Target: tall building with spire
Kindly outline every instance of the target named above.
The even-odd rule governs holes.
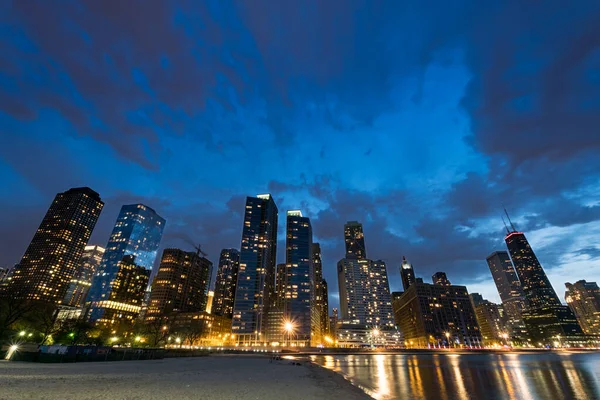
[[[278,212],[275,202],[270,194],[262,194],[255,197],[247,197],[246,202],[240,254],[240,261],[232,324],[232,332],[237,339],[238,343],[262,343],[266,341],[265,332],[269,309],[274,297]]]
[[[344,258],[351,259],[365,259],[367,258],[362,224],[356,221],[348,221],[344,226],[346,257]]]
[[[284,304],[284,311],[285,319],[292,322],[294,329],[293,337],[298,345],[310,346],[311,338],[311,328],[313,324],[311,316],[314,305],[314,282],[312,229],[309,218],[303,216],[299,210],[292,210],[287,212],[286,229],[286,284]]]
[[[404,292],[411,286],[411,285],[415,283],[415,276],[413,266],[408,262],[403,255],[402,263],[400,269],[400,273],[403,285]]]
[[[20,262],[12,272],[12,276],[7,288],[7,295],[56,304],[62,304],[68,287],[76,272],[82,255],[104,205],[98,193],[87,187],[69,189],[56,195]]]
[[[229,249],[223,249],[220,254],[218,270],[215,285],[215,290],[212,309],[212,314],[221,315],[232,319],[233,309],[237,284],[240,256],[239,250],[231,248]]]
[[[100,265],[93,279],[87,300],[89,304],[87,318],[92,322],[100,322],[105,325],[111,325],[122,318],[132,321],[140,311],[145,289],[138,302],[137,297],[126,296],[126,298],[116,294],[127,290],[122,288],[117,289],[115,285],[116,279],[119,275],[135,275],[135,279],[126,278],[123,282],[135,284],[136,288],[146,275],[149,280],[165,225],[165,220],[151,208],[142,204],[133,204],[122,207],[112,232]]]

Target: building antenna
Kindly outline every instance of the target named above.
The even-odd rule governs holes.
[[[504,209],[505,213],[512,228],[513,232],[516,232],[516,229],[510,218],[510,217],[505,207]]]
[[[506,219],[505,221],[504,216],[501,216],[503,224],[504,224],[507,234],[510,234],[510,231],[506,223]]]

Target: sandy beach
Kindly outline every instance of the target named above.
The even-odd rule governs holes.
[[[212,356],[210,357],[169,359],[150,361],[100,362],[61,364],[48,364],[13,362],[0,362],[0,399],[186,399],[220,400],[225,399],[338,399],[339,400],[371,399],[359,389],[353,386],[337,374],[307,362],[292,366],[288,360],[270,362],[268,358],[246,356]]]

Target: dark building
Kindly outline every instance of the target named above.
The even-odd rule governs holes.
[[[69,285],[62,304],[73,307],[83,307],[89,291],[93,277],[102,259],[105,249],[100,246],[95,245],[93,246],[86,246],[78,267],[76,272]]]
[[[312,229],[309,218],[303,216],[299,210],[287,211],[286,256],[286,285],[284,305],[284,313],[286,321],[292,321],[294,328],[293,336],[298,345],[310,345],[312,320],[311,314],[314,298],[314,277],[312,249]]]
[[[600,335],[600,289],[595,282],[588,282],[584,280],[580,280],[573,284],[569,283],[565,283],[567,290],[565,296],[566,302],[575,315],[584,333],[588,335]]]
[[[232,318],[239,266],[240,254],[239,250],[231,248],[232,249],[223,249],[220,254],[218,271],[216,279],[212,311],[213,314],[226,316]]]
[[[529,309],[523,312],[523,319],[527,328],[528,336],[534,346],[556,346],[557,341],[560,346],[574,347],[584,342],[583,333],[575,315],[568,306],[548,306],[539,308]]]
[[[328,293],[328,286],[326,280],[322,280],[321,291],[322,296],[321,313],[321,333],[323,337],[324,337],[330,334],[330,320],[329,316]]]
[[[526,300],[521,285],[507,251],[497,251],[489,255],[486,260],[497,288],[504,308],[509,319],[517,322],[522,320],[522,312],[526,307]]]
[[[447,277],[445,272],[437,272],[432,276],[432,280],[435,285],[450,286],[451,284]]]
[[[150,277],[166,221],[152,209],[142,204],[133,204],[122,207],[112,232],[100,265],[92,281],[87,300],[89,307],[87,311],[87,318],[92,322],[99,320],[107,321],[112,319],[103,316],[108,307],[113,309],[110,314],[118,311],[127,305],[116,304],[112,293],[116,276],[120,269],[120,263],[127,256],[133,257],[136,266],[147,270]]]
[[[400,268],[400,273],[402,280],[403,285],[403,289],[406,290],[414,283],[415,283],[415,278],[414,271],[412,265],[408,262],[404,256],[403,257],[402,264]]]
[[[69,189],[62,193],[57,194],[28,247],[19,264],[15,267],[7,289],[9,295],[17,297],[57,304],[61,304],[63,300],[70,282],[77,270],[78,264],[104,205],[100,198],[99,194],[87,187]]]
[[[348,221],[344,226],[346,257],[344,258],[351,259],[364,259],[367,257],[362,224],[356,221]]]
[[[318,243],[312,243],[312,250],[313,278],[314,285],[313,290],[313,301],[311,307],[311,317],[312,321],[311,325],[311,339],[317,344],[322,343],[323,336],[326,335],[327,330],[323,324],[323,314],[327,312],[324,308],[323,299],[323,286],[324,284],[322,272],[322,264],[320,244]]]
[[[5,268],[0,267],[0,282],[1,282],[5,281],[8,277],[10,272],[10,268],[7,267]]]
[[[405,342],[409,347],[466,346],[478,346],[482,345],[482,339],[474,310],[466,287],[455,285],[435,285],[416,281],[400,297],[395,300],[395,318],[404,337]]]
[[[151,271],[144,267],[136,264],[135,259],[136,257],[132,255],[125,255],[117,265],[117,270],[111,285],[111,290],[108,297],[99,304],[103,309],[102,316],[94,321],[98,326],[114,328],[116,330],[129,330],[139,315],[144,299],[145,294],[149,281]]]
[[[269,193],[255,197],[247,197],[246,203],[240,255],[240,263],[233,315],[232,330],[239,343],[262,343],[267,339],[262,337],[265,331],[267,316],[274,294],[278,216],[278,209]]]
[[[513,264],[530,308],[538,308],[550,306],[557,306],[561,305],[559,298],[551,285],[549,280],[525,236],[524,233],[515,231],[508,233],[505,239]]]
[[[213,264],[207,259],[200,256],[199,252],[188,252],[178,249],[170,248],[164,250],[162,256],[159,268],[153,281],[148,308],[145,316],[146,320],[151,321],[158,317],[168,316],[175,312],[200,312],[205,311],[207,306],[208,290]]]

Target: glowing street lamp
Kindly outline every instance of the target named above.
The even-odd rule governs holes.
[[[292,321],[285,321],[283,325],[283,330],[287,333],[288,339],[288,345],[290,345],[291,339],[291,335],[293,334],[295,327]]]
[[[20,331],[19,334],[19,336],[23,337],[24,335],[25,337],[26,331]]]
[[[113,337],[110,339],[112,343],[114,343],[118,341],[118,337],[114,336],[116,337]]]
[[[445,334],[447,341],[448,347],[450,347],[450,343],[449,341],[450,337],[450,333],[449,332],[445,332]]]

